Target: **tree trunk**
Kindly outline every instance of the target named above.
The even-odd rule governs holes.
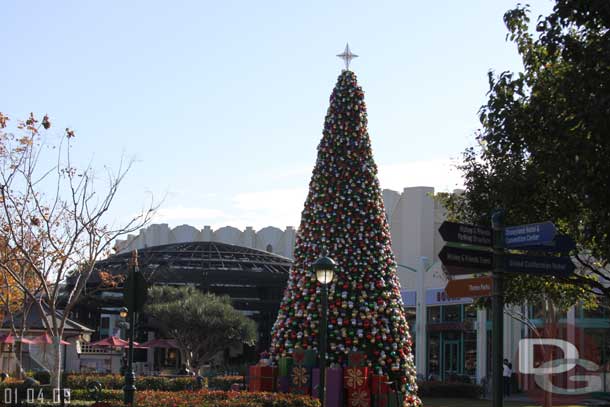
[[[53,389],[61,389],[61,374],[62,370],[61,361],[61,336],[53,336],[53,344],[51,345],[54,351],[53,360],[53,364],[50,375],[51,377],[50,384]],[[56,390],[60,392],[62,390]]]
[[[22,354],[23,344],[20,339],[19,341],[15,341],[15,348],[14,350],[17,361],[17,378],[19,379],[23,379],[24,377],[23,373],[22,360]]]

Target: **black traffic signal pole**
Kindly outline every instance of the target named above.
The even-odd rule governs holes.
[[[494,266],[492,274],[493,283],[492,294],[492,397],[492,407],[503,407],[503,316],[504,300],[503,296],[504,248],[504,210],[495,210],[491,217],[491,220],[494,237],[493,251],[494,255],[493,262]]]

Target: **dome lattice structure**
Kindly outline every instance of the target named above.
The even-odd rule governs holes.
[[[192,285],[203,291],[231,297],[233,306],[257,322],[259,330],[258,350],[269,347],[271,326],[276,318],[283,291],[285,287],[292,260],[288,258],[260,250],[218,242],[204,241],[197,241],[156,246],[138,249],[138,258],[139,268],[150,285]],[[107,272],[114,276],[127,275],[132,254],[128,252],[110,256],[96,264],[96,269],[100,272]],[[122,305],[122,287],[95,293],[96,298],[93,302],[97,308]],[[94,273],[86,285],[93,289],[101,284],[99,273]]]

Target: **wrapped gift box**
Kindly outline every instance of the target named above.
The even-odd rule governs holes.
[[[256,392],[261,391],[262,383],[262,377],[261,366],[255,365],[249,367],[248,388],[250,392]]]
[[[350,352],[348,355],[348,367],[363,367],[365,364],[365,354],[362,352]]]
[[[351,390],[362,389],[369,389],[369,369],[366,367],[349,367],[344,370],[344,385],[348,392]]]
[[[292,358],[293,356],[294,365],[303,365],[305,357],[305,350],[301,348],[297,348],[293,350]]]
[[[373,407],[389,407],[389,400],[388,398],[389,394],[372,394],[371,398],[372,404]]]
[[[269,366],[261,366],[259,372],[260,370],[260,380],[261,382],[260,387],[260,391],[265,391],[272,392],[276,390],[276,379],[278,375],[278,368]]]
[[[347,403],[347,407],[371,407],[371,397],[370,392],[366,389],[359,389],[348,392]]]
[[[325,407],[343,407],[343,402],[344,398],[343,395],[344,391],[343,386],[343,370],[340,368],[326,368],[326,391],[325,396],[326,400]],[[320,369],[315,367],[312,371],[312,379],[311,394],[313,398],[318,398],[319,392],[319,379]]]
[[[387,394],[389,390],[389,384],[388,386],[389,379],[387,375],[371,375],[371,392],[373,395],[380,394]]]
[[[313,398],[319,398],[320,371],[320,368],[314,368],[312,369],[311,378],[311,394]]]
[[[315,350],[311,349],[306,350],[298,348],[294,350],[293,356],[294,364],[296,365],[300,365],[304,366],[308,368],[312,368],[316,367],[317,363],[317,354]]]
[[[288,393],[290,388],[290,377],[288,376],[278,376],[277,381],[277,391],[283,393]]]
[[[294,362],[292,358],[288,357],[280,357],[278,362],[279,370],[279,376],[286,376],[286,377],[290,376],[292,368]]]
[[[344,404],[343,373],[343,369],[339,367],[335,368],[327,368],[326,373],[326,385],[327,389],[326,396],[326,407],[342,407]]]
[[[388,406],[391,407],[402,407],[403,405],[403,397],[402,393],[391,390],[388,394]]]
[[[303,365],[308,368],[313,368],[317,366],[317,359],[318,355],[317,352],[311,349],[309,349],[304,351],[304,358]]]
[[[306,368],[302,366],[296,365],[292,367],[292,371],[290,377],[290,392],[298,394],[311,394],[311,369]]]

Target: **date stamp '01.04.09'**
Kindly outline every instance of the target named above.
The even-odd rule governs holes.
[[[71,393],[70,389],[53,389],[51,400],[47,397],[45,397],[45,392],[40,388],[27,388],[23,389],[15,388],[5,388],[2,399],[2,405],[9,406],[20,406],[29,404],[42,403],[50,404],[48,402],[59,405],[62,401],[63,397],[63,404],[70,404],[71,398]]]

